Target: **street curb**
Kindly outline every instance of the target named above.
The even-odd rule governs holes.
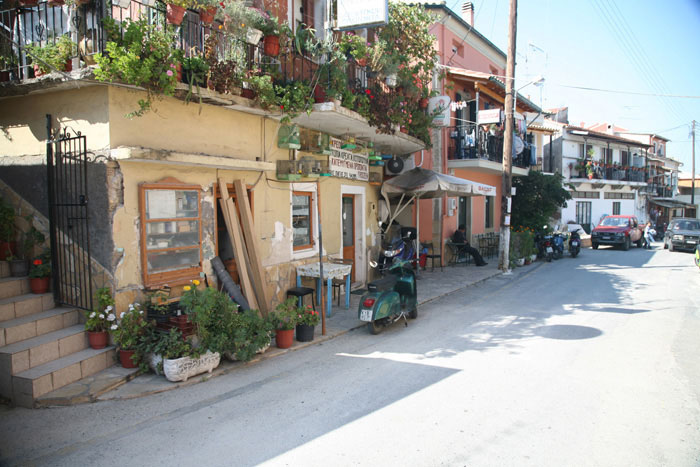
[[[321,344],[330,340],[366,326],[366,322],[346,329],[338,330],[323,336],[316,337],[310,342],[297,342],[291,347],[287,349],[280,349],[272,347],[266,352],[255,357],[247,362],[234,362],[223,359],[219,367],[208,373],[191,378],[184,382],[177,382],[155,390],[142,392],[137,394],[114,397],[103,397],[109,394],[104,394],[92,401],[101,402],[111,400],[129,400],[165,392],[205,382],[213,378],[231,373],[243,367],[305,348],[312,345]],[[502,271],[496,269],[496,272],[460,287],[426,299],[419,301],[417,305],[424,305],[446,296],[484,282],[492,278],[504,275]],[[532,267],[516,276],[523,277],[541,267],[544,263],[538,262]]]

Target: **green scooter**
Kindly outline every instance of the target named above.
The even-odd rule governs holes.
[[[408,323],[406,317],[413,319],[417,318],[417,294],[415,274],[412,267],[412,261],[402,260],[395,258],[393,263],[390,267],[387,275],[368,284],[368,292],[362,297],[358,310],[358,316],[361,321],[367,322],[369,332],[375,335],[381,332],[383,328],[403,318],[407,327]],[[377,262],[370,262],[371,267],[377,267]]]

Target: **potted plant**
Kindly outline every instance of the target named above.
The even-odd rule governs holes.
[[[314,340],[314,331],[315,327],[320,321],[320,316],[318,312],[313,309],[309,304],[304,307],[298,308],[297,311],[296,340],[300,342],[309,342]]]
[[[118,34],[119,28],[112,18],[104,18],[103,23],[110,39],[105,46],[106,53],[94,55],[98,65],[95,69],[95,77],[98,81],[107,82],[117,81],[144,88],[147,93],[147,98],[138,100],[139,110],[129,113],[126,118],[140,116],[151,109],[154,95],[173,95],[176,90],[178,61],[174,51],[175,37],[173,30],[154,24],[150,24],[145,20],[132,21],[127,19],[122,23],[123,35]],[[116,34],[108,33],[117,30]]]
[[[166,7],[166,21],[170,24],[178,26],[183,22],[186,11],[193,3],[189,0],[168,0]]]
[[[169,318],[173,313],[169,302],[170,296],[170,287],[164,287],[148,294],[147,299],[147,316],[148,320],[153,320],[159,323],[167,322]]]
[[[341,51],[347,58],[351,58],[359,65],[363,67],[367,65],[367,61],[370,49],[369,43],[361,36],[348,32],[340,37],[338,45]]]
[[[168,380],[173,382],[182,381],[186,381],[189,377],[206,372],[210,372],[217,367],[220,361],[220,354],[213,352],[206,352],[202,354],[198,349],[194,347],[189,339],[185,339],[179,331],[175,329],[171,329],[169,333],[160,333],[159,337],[162,341],[157,345],[162,353],[162,362],[163,372]]]
[[[249,84],[249,89],[253,92],[253,96],[260,107],[266,109],[276,108],[278,105],[277,96],[275,92],[275,88],[273,84],[272,79],[269,75],[252,75],[247,80]]]
[[[281,22],[277,17],[273,16],[272,17],[266,14],[262,14],[256,28],[260,30],[264,36],[263,43],[263,48],[264,54],[273,57],[277,57],[280,52],[281,37],[288,38],[291,34],[291,30],[285,21]]]
[[[70,59],[73,55],[77,45],[72,41],[68,35],[62,35],[53,43],[47,44],[43,46],[29,45],[26,48],[28,55],[33,58],[35,78],[54,71],[71,71],[72,67]]]
[[[199,16],[201,22],[208,25],[213,23],[215,17],[217,12],[217,6],[219,5],[219,1],[215,0],[196,0],[196,6],[199,10]]]
[[[200,87],[206,87],[207,83],[207,76],[209,72],[209,65],[203,56],[198,55],[194,55],[190,57],[185,57],[181,59],[182,67],[182,82],[183,82],[189,85],[188,92],[185,99],[188,103],[191,98],[193,87],[196,87],[197,93],[201,100]]]
[[[193,280],[191,286],[186,286],[180,301],[181,306],[193,324],[201,348],[219,354],[228,348],[228,332],[236,314],[237,306],[226,293],[217,290],[211,287],[206,287],[202,290],[198,289],[199,281]]]
[[[32,260],[32,265],[29,271],[30,291],[35,294],[42,294],[48,292],[50,282],[51,268],[50,256],[46,253]]]
[[[273,328],[273,324],[269,319],[263,318],[257,310],[246,310],[235,314],[235,319],[231,321],[231,327],[228,331],[229,339],[229,348],[225,353],[226,357],[232,360],[249,361],[255,354],[262,353],[270,347]]]
[[[85,324],[85,328],[88,333],[88,338],[90,346],[94,349],[101,349],[107,346],[108,338],[108,329],[116,319],[114,312],[114,302],[109,287],[101,287],[96,292],[96,298],[97,304],[95,309],[87,314],[87,318]]]
[[[276,344],[278,348],[289,348],[293,344],[294,332],[298,317],[297,308],[298,299],[293,296],[278,305],[274,311],[270,313],[270,318],[276,333]]]
[[[142,356],[138,351],[138,344],[141,338],[149,324],[143,315],[143,311],[138,303],[129,304],[128,310],[120,313],[117,318],[110,326],[109,330],[115,342],[119,349],[119,357],[122,367],[127,368],[136,368]]]

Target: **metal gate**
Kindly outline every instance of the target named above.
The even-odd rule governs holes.
[[[89,310],[92,309],[91,268],[90,246],[88,229],[87,162],[86,137],[77,132],[73,135],[66,129],[59,129],[54,134],[51,116],[47,114],[47,167],[52,270],[54,297],[57,303]]]

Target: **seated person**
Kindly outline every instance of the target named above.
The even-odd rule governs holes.
[[[462,253],[462,252],[470,254],[474,258],[476,266],[484,266],[488,264],[483,258],[480,254],[476,248],[471,247],[469,243],[466,238],[466,232],[465,225],[461,224],[455,232],[452,237],[452,242],[458,245],[458,253]]]

